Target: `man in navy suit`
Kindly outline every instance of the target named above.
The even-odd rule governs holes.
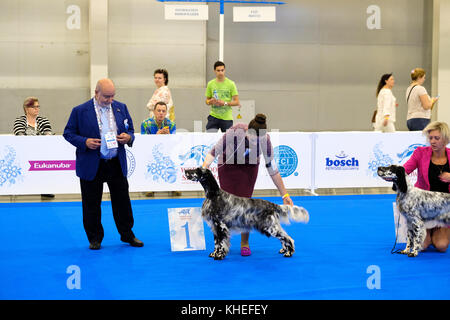
[[[132,146],[134,139],[134,133],[133,122],[125,104],[113,100],[115,95],[115,87],[111,79],[103,79],[98,81],[95,91],[95,97],[73,109],[70,116],[63,135],[66,140],[76,147],[76,173],[80,180],[83,214],[83,225],[90,244],[89,249],[100,249],[104,234],[101,222],[101,205],[103,190],[103,183],[107,182],[110,193],[113,215],[117,229],[121,237],[121,241],[126,242],[135,247],[143,247],[143,242],[137,239],[132,231],[134,222],[128,188],[126,151],[124,145]]]

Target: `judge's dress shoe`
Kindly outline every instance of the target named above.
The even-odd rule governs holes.
[[[130,244],[131,246],[136,247],[143,247],[144,245],[144,243],[140,240],[136,238],[132,238],[134,239],[121,239],[122,241]]]
[[[89,246],[89,249],[94,250],[99,250],[101,246],[100,242],[91,242]]]

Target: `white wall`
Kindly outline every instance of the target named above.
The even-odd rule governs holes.
[[[233,23],[231,6],[225,10],[225,60],[231,76],[247,99],[255,98],[257,110],[270,114],[270,120],[282,130],[314,131],[319,130],[370,130],[370,119],[376,104],[375,91],[381,74],[393,72],[396,79],[396,85],[393,90],[399,104],[396,126],[398,130],[406,130],[406,112],[405,91],[410,81],[409,73],[411,69],[421,66],[431,73],[432,1],[404,0],[373,0],[339,1],[331,0],[305,0],[301,1],[287,1],[286,5],[277,6],[277,23]],[[212,66],[218,55],[218,29],[212,26],[217,24],[216,6],[210,4],[210,20],[208,24],[208,78],[213,77]],[[380,29],[368,29],[367,22],[374,15],[366,10],[376,4],[380,10]],[[430,81],[424,84],[429,90],[432,86]]]
[[[376,102],[375,90],[379,77],[385,72],[394,72],[397,82],[393,92],[399,102],[397,129],[406,130],[406,105],[404,101],[404,92],[409,83],[409,71],[418,65],[427,69],[430,80],[432,75],[431,47],[433,23],[433,2],[429,0],[301,0],[277,6],[277,21],[273,23],[232,23],[232,5],[227,3],[225,14],[225,60],[228,76],[236,82],[242,100],[255,100],[257,111],[269,115],[269,126],[283,131],[370,130],[370,118]],[[29,95],[37,95],[41,101],[41,114],[48,117],[57,133],[62,132],[72,107],[90,98],[90,64],[89,0],[1,0],[0,6],[0,107],[5,115],[0,118],[0,133],[11,133],[13,119],[22,113],[22,101]],[[155,0],[108,0],[108,74],[116,83],[118,100],[127,103],[137,128],[147,114],[145,106],[154,91],[153,70],[163,67],[169,70],[169,82],[174,98],[178,128],[193,130],[195,120],[205,121],[209,109],[204,103],[205,83],[213,77],[212,66],[218,55],[218,5],[209,3],[209,22],[164,21],[164,4]],[[376,4],[380,9],[381,28],[372,30],[366,26],[371,17],[366,8]],[[73,14],[65,12],[72,4],[80,8],[80,28],[70,30],[66,24]],[[447,37],[440,42],[449,48]],[[431,93],[431,80],[425,85]],[[440,111],[444,101],[441,89]]]
[[[450,97],[448,93],[450,86],[450,23],[448,18],[450,15],[450,1],[444,0],[439,2],[439,22],[438,26],[439,30],[438,39],[439,44],[438,49],[438,62],[437,66],[438,70],[436,90],[435,90],[434,94],[440,94],[439,101],[437,107],[437,120],[450,123],[450,110],[448,106],[450,105]]]

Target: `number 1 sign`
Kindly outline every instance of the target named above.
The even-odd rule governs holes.
[[[181,251],[206,250],[203,221],[201,215],[201,207],[194,207],[192,208],[168,208],[169,225],[171,246],[171,251]]]

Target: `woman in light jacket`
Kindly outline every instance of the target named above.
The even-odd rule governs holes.
[[[396,99],[392,92],[392,89],[395,83],[395,80],[392,74],[384,74],[381,78],[378,84],[377,91],[377,112],[376,119],[374,127],[375,131],[390,132],[395,132],[396,108]]]

